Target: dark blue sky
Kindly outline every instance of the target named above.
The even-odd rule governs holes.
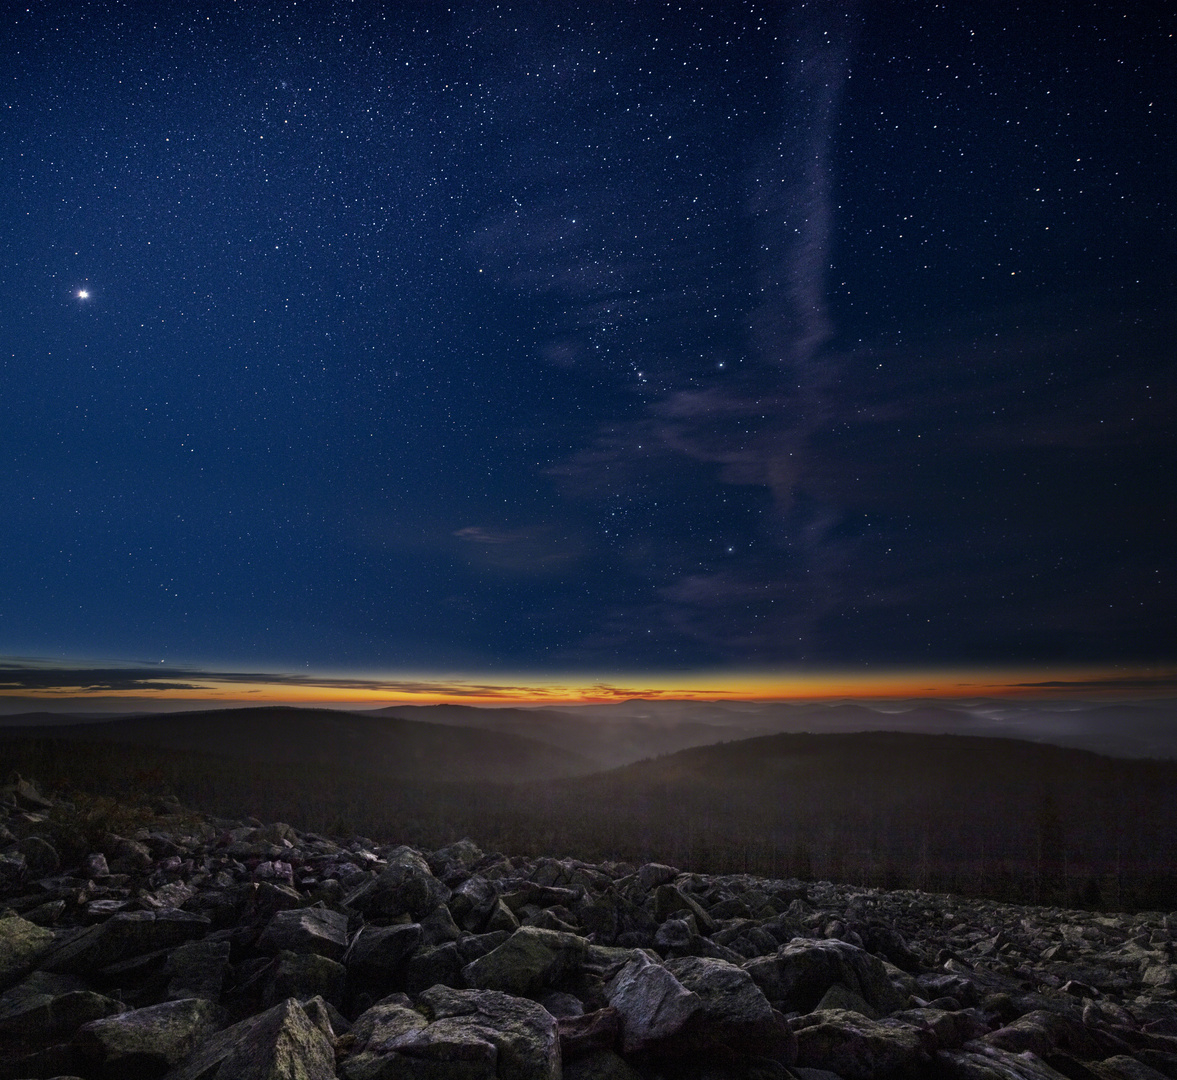
[[[0,68],[0,656],[117,659],[315,671],[635,671],[787,666],[1166,663],[1175,659],[1174,378],[1174,23],[1138,5],[750,3],[298,5],[47,3],[5,15]]]

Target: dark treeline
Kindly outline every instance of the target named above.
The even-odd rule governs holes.
[[[139,799],[172,792],[188,807],[219,816],[285,821],[306,830],[435,848],[467,834],[484,848],[513,854],[573,856],[592,861],[662,861],[700,872],[828,879],[889,888],[916,888],[988,897],[1002,901],[1123,910],[1177,909],[1177,763],[1113,759],[1082,751],[1009,740],[883,733],[849,735],[780,735],[695,749],[589,776],[524,784],[450,784],[389,780],[336,766],[235,760],[206,754],[24,735],[0,740],[0,761],[52,789]]]

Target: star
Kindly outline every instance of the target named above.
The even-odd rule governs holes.
[[[89,299],[90,293],[85,289],[79,289],[76,294],[77,299],[83,300]]]

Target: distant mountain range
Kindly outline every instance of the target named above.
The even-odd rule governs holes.
[[[125,717],[100,722],[53,724],[36,715],[0,727],[0,764],[97,795],[174,792],[187,804],[215,813],[283,820],[326,832],[361,833],[434,848],[467,834],[487,849],[570,854],[591,860],[664,861],[714,872],[740,871],[977,893],[1033,901],[1177,906],[1177,762],[1124,757],[995,736],[1008,721],[990,704],[954,708],[928,702],[889,716],[856,703],[772,711],[715,705],[665,708],[642,703],[640,716],[619,707],[580,710],[482,709],[458,706],[354,712],[270,707]],[[1116,724],[1132,719],[1127,738],[1164,734],[1165,712],[1105,707],[1083,710],[1063,735],[1117,738]],[[784,720],[814,730],[747,736],[755,726]],[[917,727],[919,731],[830,731],[889,720]],[[928,733],[934,725],[956,734]]]
[[[540,780],[592,772],[597,762],[572,751],[518,735],[474,728],[458,729],[398,717],[331,710],[282,707],[256,707],[129,717],[100,721],[48,725],[35,714],[27,724],[11,723],[23,717],[12,717],[0,730],[0,748],[5,737],[48,737],[78,741],[100,741],[226,757],[238,761],[287,765],[321,765],[392,779],[451,782]]]
[[[541,741],[594,760],[603,769],[694,747],[776,733],[841,733],[883,731],[1001,737],[1079,748],[1119,757],[1177,758],[1177,699],[1132,702],[1038,701],[979,699],[970,701],[926,700],[866,702],[714,702],[633,700],[614,704],[548,708],[485,708],[461,705],[397,706],[376,710],[374,714],[414,719],[463,728],[482,728]]]
[[[968,701],[945,700],[805,702],[716,702],[631,700],[614,704],[540,708],[497,708],[460,705],[398,706],[362,711],[271,706],[116,716],[39,711],[0,717],[0,736],[24,734],[112,741],[168,749],[219,754],[240,760],[294,763],[309,761],[380,775],[421,780],[519,782],[582,775],[698,747],[787,733],[831,734],[880,731],[1010,738],[1088,750],[1121,758],[1177,758],[1177,699],[1114,703],[979,699]]]

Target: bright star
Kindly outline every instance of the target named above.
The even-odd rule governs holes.
[[[76,297],[81,300],[85,300],[89,298],[90,295],[88,291],[84,289],[79,289],[76,294]]]

